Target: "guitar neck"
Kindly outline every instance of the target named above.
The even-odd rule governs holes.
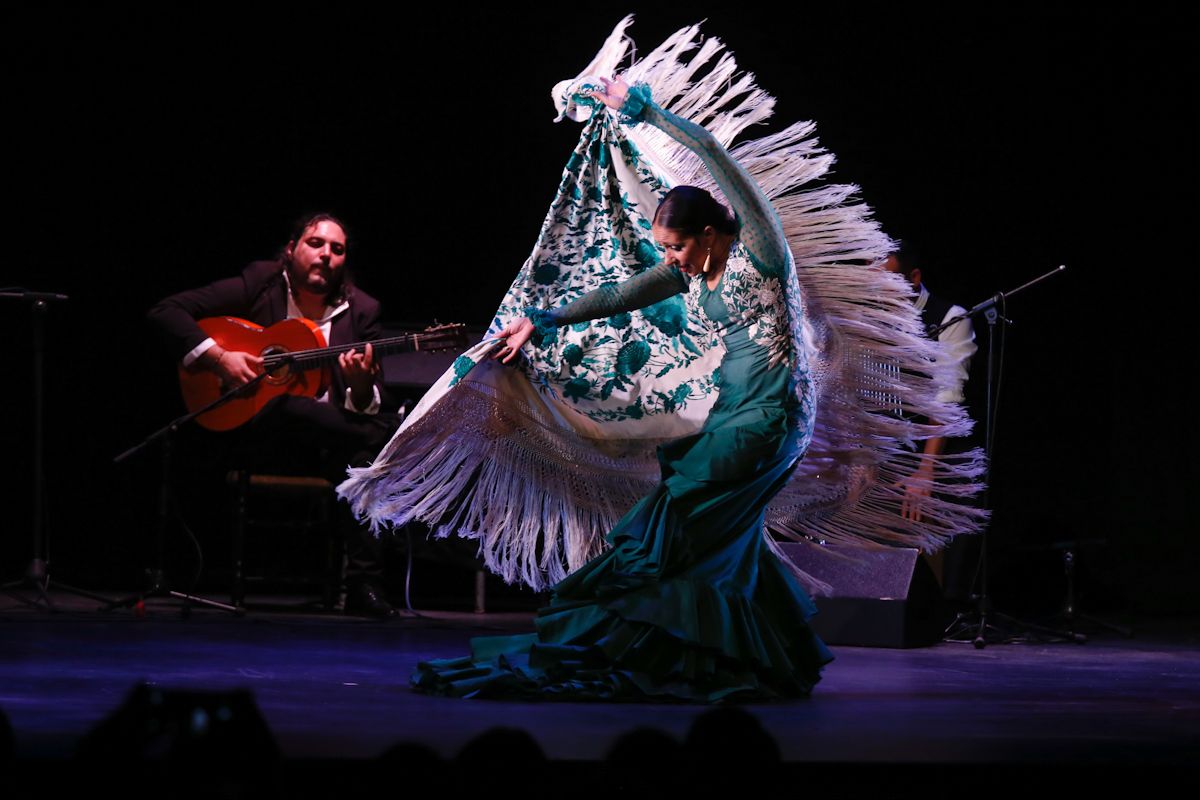
[[[426,347],[432,348],[435,342],[443,343],[446,337],[442,334],[414,333],[370,341],[366,341],[264,356],[264,369],[270,371],[286,363],[301,369],[310,369],[327,362],[335,361],[341,354],[354,350],[362,351],[367,344],[371,345],[376,358],[394,352],[409,350],[420,350]]]

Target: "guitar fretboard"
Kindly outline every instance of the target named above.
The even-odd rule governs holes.
[[[336,360],[341,354],[357,349],[361,351],[369,343],[377,355],[406,350],[422,350],[443,349],[455,346],[461,341],[461,334],[450,330],[407,334],[366,342],[360,342],[263,356],[263,364],[265,371],[271,371],[286,363],[303,368],[311,368],[323,362]]]

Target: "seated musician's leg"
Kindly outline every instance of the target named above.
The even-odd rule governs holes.
[[[344,480],[347,467],[366,465],[388,441],[401,421],[399,415],[390,412],[368,415],[357,414],[305,397],[284,396],[275,400],[248,425],[248,435],[273,457],[277,454],[285,454],[290,466],[316,473],[336,484]],[[347,613],[383,618],[394,616],[395,610],[388,602],[382,587],[384,564],[382,541],[364,524],[354,520],[347,505],[339,502],[335,511],[337,522],[346,546]]]

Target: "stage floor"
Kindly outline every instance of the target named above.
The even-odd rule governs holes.
[[[430,612],[383,622],[307,612],[278,597],[279,606],[238,617],[200,608],[183,617],[174,601],[152,599],[141,618],[130,611],[95,612],[95,603],[61,595],[59,614],[28,608],[5,596],[0,602],[0,708],[12,726],[17,761],[70,758],[83,736],[124,702],[136,683],[146,682],[160,689],[217,692],[246,689],[254,696],[284,759],[372,759],[401,743],[418,743],[451,760],[474,738],[497,725],[528,730],[548,759],[584,762],[605,760],[618,738],[636,728],[652,727],[683,743],[695,721],[713,709],[683,705],[472,701],[423,696],[408,690],[408,677],[419,660],[463,654],[470,636],[530,630],[530,615]],[[742,705],[774,739],[785,763],[955,765],[1088,763],[1191,765],[1200,731],[1200,641],[1195,621],[1139,623],[1135,639],[1096,635],[1086,644],[991,645],[981,651],[962,643],[907,650],[834,647],[836,657],[810,699],[788,703]]]

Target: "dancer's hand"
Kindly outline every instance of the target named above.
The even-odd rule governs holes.
[[[931,461],[926,460],[907,478],[903,479],[897,483],[898,487],[903,489],[905,494],[901,504],[901,517],[906,520],[921,523],[931,493],[933,478],[933,469]]]
[[[609,107],[615,110],[620,110],[624,104],[629,87],[623,79],[618,78],[611,81],[601,77],[601,81],[605,87],[603,92],[595,91],[587,93],[592,97],[602,102]]]
[[[501,360],[505,364],[509,363],[521,350],[524,345],[531,337],[535,329],[533,322],[526,317],[511,321],[507,327],[496,336],[506,339],[505,343],[497,349],[492,358]]]

